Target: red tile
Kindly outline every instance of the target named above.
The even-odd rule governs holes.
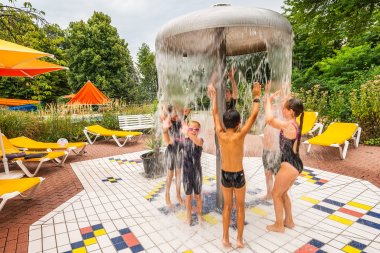
[[[306,244],[300,248],[294,252],[297,253],[314,253],[318,251],[319,250],[318,248],[314,246],[309,244]]]
[[[93,230],[91,226],[83,228],[81,228],[80,231],[82,235],[92,232],[93,232]]]
[[[321,179],[318,181],[322,183],[327,183],[328,181],[329,180]]]
[[[126,234],[122,235],[122,237],[127,245],[129,246],[127,247],[132,247],[140,244],[136,237],[131,233]]]
[[[341,208],[337,210],[340,211],[340,212],[348,214],[356,217],[360,218],[365,214],[362,214],[362,213],[351,210],[341,207]]]

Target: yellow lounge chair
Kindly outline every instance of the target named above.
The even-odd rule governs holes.
[[[99,125],[93,125],[91,126],[86,127],[83,131],[87,139],[90,144],[93,144],[99,136],[104,136],[105,138],[112,137],[119,147],[123,147],[127,142],[134,142],[138,140],[142,135],[142,132],[123,131],[111,130],[105,128]],[[123,143],[119,142],[118,138],[125,138],[125,140]],[[89,135],[90,134],[91,134],[95,136],[95,137],[92,141]]]
[[[303,124],[302,131],[301,135],[313,135],[313,133],[317,130],[318,130],[317,135],[320,135],[322,132],[323,128],[323,124],[317,122],[318,112],[309,112],[305,111],[304,114]],[[300,115],[297,119],[298,125],[300,122]]]
[[[62,167],[68,155],[68,151],[48,151],[44,152],[30,151],[21,151],[14,146],[10,142],[2,133],[2,143],[3,147],[0,150],[0,160],[3,161],[6,173],[9,172],[8,165],[8,161],[12,163],[16,163],[21,169],[28,177],[33,177],[37,174],[40,169],[42,164],[47,161],[52,161],[56,163]],[[39,163],[34,173],[31,173],[28,169],[22,162],[39,162]],[[4,147],[5,154],[3,154],[3,149]]]
[[[87,142],[73,142],[62,146],[58,143],[40,142],[34,140],[24,136],[20,136],[22,137],[18,137],[10,139],[9,140],[15,147],[20,148],[26,148],[27,150],[42,151],[46,151],[44,150],[51,151],[65,150],[69,153],[71,151],[78,155],[81,155],[85,153],[85,149],[88,144]],[[81,149],[77,152],[76,149]]]
[[[354,139],[355,148],[358,148],[361,132],[361,128],[355,123],[348,123],[332,122],[328,127],[323,133],[308,140],[304,142],[304,143],[309,145],[306,151],[309,153],[311,149],[311,145],[318,145],[325,146],[338,147],[340,152],[341,159],[345,159],[349,143],[349,140]],[[341,148],[343,144],[343,149]]]
[[[3,199],[0,203],[0,211],[2,210],[6,202],[10,199],[15,197],[19,195],[25,199],[31,199],[39,185],[41,184],[44,179],[40,177],[36,177],[34,178],[11,179],[0,180],[0,199]],[[26,191],[31,190],[28,195],[24,196],[22,193]]]

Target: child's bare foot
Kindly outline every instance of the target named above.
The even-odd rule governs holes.
[[[290,229],[293,229],[295,227],[295,223],[292,221],[288,221],[284,220],[284,226]]]
[[[198,214],[197,216],[198,218],[198,223],[200,226],[203,222],[203,219],[201,215]]]
[[[180,197],[182,196],[177,196],[177,199],[179,203],[181,206],[185,206],[185,201]]]
[[[243,240],[238,239],[237,242],[237,248],[244,248],[244,244]]]
[[[229,241],[228,239],[223,239],[222,242],[223,246],[226,247],[232,247],[232,245]]]
[[[268,231],[277,232],[283,233],[285,230],[285,229],[282,225],[282,227],[278,225],[276,223],[272,225],[268,225],[266,228]]]
[[[260,197],[259,200],[272,200],[272,195],[270,194],[268,195],[267,193],[267,195]]]

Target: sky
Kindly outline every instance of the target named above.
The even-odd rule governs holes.
[[[28,0],[34,8],[45,12],[45,17],[48,22],[57,24],[63,29],[67,28],[70,22],[83,20],[86,21],[91,17],[94,11],[100,11],[110,16],[112,21],[111,25],[117,28],[120,37],[126,40],[129,49],[133,58],[136,60],[136,56],[139,48],[144,42],[148,44],[151,50],[155,51],[154,45],[156,36],[161,27],[174,18],[195,11],[209,7],[216,3],[228,3],[235,6],[257,7],[268,9],[282,13],[281,7],[283,4],[283,0],[249,0],[221,1],[199,0]],[[15,2],[19,4],[25,1],[19,1]]]

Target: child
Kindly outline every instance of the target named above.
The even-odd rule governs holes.
[[[279,90],[277,92],[269,96],[265,103],[265,115],[267,124],[280,130],[280,140],[281,162],[281,166],[275,178],[275,181],[272,193],[274,204],[276,220],[274,224],[267,226],[267,231],[280,232],[285,232],[285,227],[292,228],[295,226],[292,215],[290,199],[288,195],[288,191],[293,184],[297,177],[303,171],[303,164],[300,158],[299,153],[300,140],[301,136],[303,120],[303,113],[304,109],[301,101],[297,99],[292,98],[285,101],[282,110],[284,121],[274,117],[271,104],[273,100],[279,93]],[[299,127],[296,120],[296,119],[301,114]],[[268,86],[267,92],[269,92],[269,88]]]
[[[168,106],[167,111],[167,115],[162,114],[161,119],[167,128],[168,129],[164,129],[173,139],[172,143],[167,143],[167,148],[165,154],[165,161],[167,168],[167,175],[165,191],[165,199],[167,207],[170,209],[172,206],[170,198],[170,189],[172,180],[175,172],[176,191],[178,202],[182,205],[184,203],[181,197],[180,187],[181,185],[181,171],[183,159],[183,137],[181,133],[182,122],[176,112],[172,106]]]
[[[272,199],[273,178],[277,173],[279,169],[281,163],[280,156],[280,152],[278,148],[278,140],[277,136],[278,134],[278,130],[273,128],[267,124],[264,129],[263,140],[263,147],[262,160],[265,173],[267,190],[266,196],[263,197],[264,200],[268,200]]]
[[[224,246],[231,247],[231,244],[229,240],[229,232],[230,216],[233,203],[233,195],[235,195],[235,202],[237,213],[237,227],[238,231],[237,240],[237,247],[241,248],[244,247],[243,238],[243,233],[245,217],[245,194],[246,190],[244,172],[243,168],[244,138],[251,128],[258,114],[260,102],[260,84],[255,82],[253,89],[253,95],[254,97],[252,111],[244,126],[240,128],[240,113],[233,109],[226,111],[223,115],[223,123],[226,129],[223,129],[220,120],[217,103],[217,98],[216,91],[213,85],[214,78],[212,78],[212,82],[208,87],[208,92],[212,100],[212,109],[217,137],[220,145],[222,162],[222,177],[221,179],[224,202],[223,215],[223,237],[222,242]]]
[[[198,137],[198,135],[200,128],[200,123],[196,121],[190,121],[188,125],[184,124],[183,129],[186,137],[184,141],[183,154],[183,184],[186,196],[186,222],[191,226],[192,202],[192,195],[194,191],[196,203],[196,207],[198,218],[198,222],[201,223],[202,219],[202,201],[201,197],[202,179],[201,156],[202,153],[203,139]],[[164,141],[169,144],[173,142],[169,137],[167,129],[164,128],[163,134],[164,136]]]
[[[236,83],[234,78],[235,72],[233,65],[228,73],[228,77],[231,83],[232,89],[232,94],[231,96],[231,92],[227,87],[226,90],[226,97],[225,95],[226,101],[226,111],[231,109],[235,109],[235,108],[237,101],[238,95],[238,91]]]

